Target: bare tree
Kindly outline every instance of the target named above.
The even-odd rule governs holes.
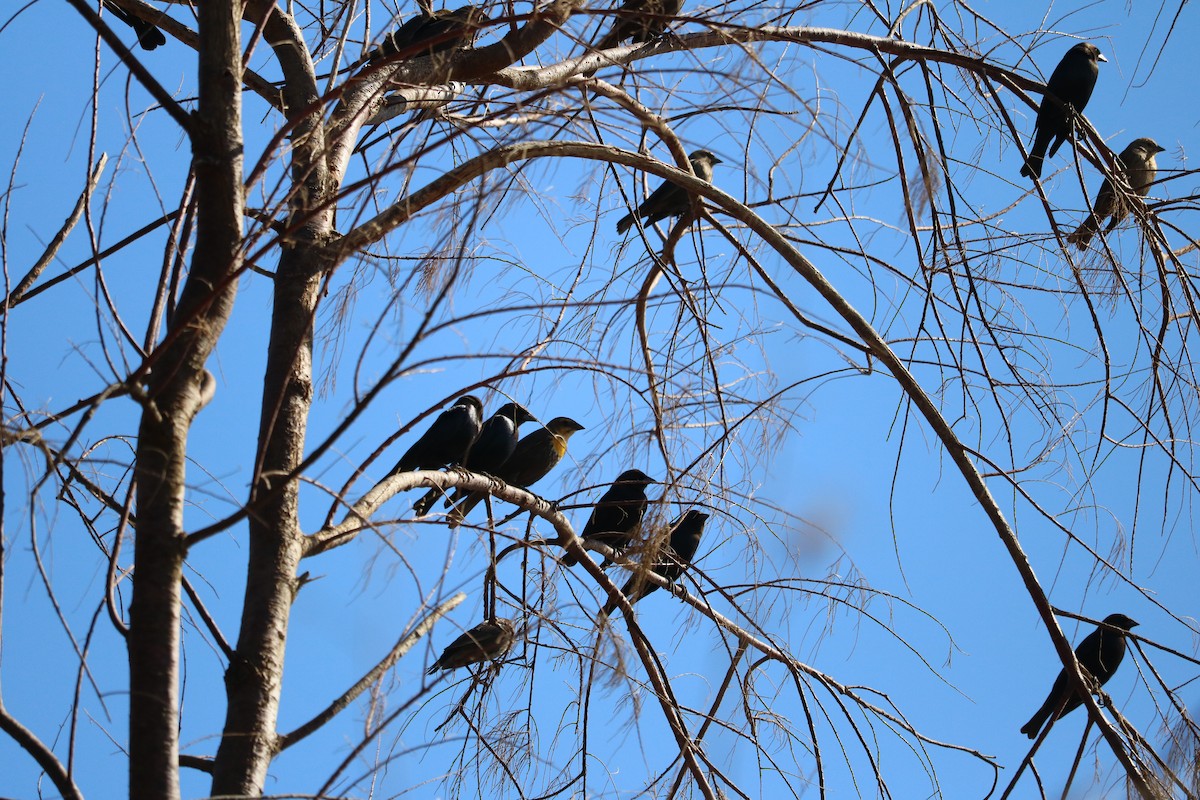
[[[410,792],[489,797],[1054,795],[1085,782],[1084,745],[1098,743],[1091,780],[1143,797],[1195,796],[1196,728],[1189,713],[1197,608],[1172,567],[1195,567],[1197,377],[1191,368],[1197,261],[1185,143],[1091,124],[1119,96],[1109,72],[1040,183],[1017,178],[1045,76],[1069,41],[1046,31],[1094,35],[1073,13],[1029,31],[983,17],[967,3],[684,6],[587,6],[578,0],[455,11],[371,3],[105,3],[137,31],[81,0],[71,10],[15,12],[1,35],[14,39],[34,12],[97,42],[66,85],[87,87],[72,137],[33,113],[13,147],[3,229],[4,523],[2,633],[13,627],[12,597],[35,597],[47,649],[8,645],[2,666],[44,671],[0,693],[0,726],[20,761],[54,786],[0,786],[0,793],[107,796],[115,779],[96,761],[119,749],[131,797],[396,796]],[[481,397],[485,418],[508,400],[526,405],[543,425],[562,415],[584,423],[557,468],[534,484],[461,468],[387,470],[457,397]],[[986,735],[947,724],[972,712],[956,642],[995,629],[987,674],[1017,728],[1041,696],[1017,691],[1058,671],[1029,622],[1037,618],[1089,716],[1081,742],[998,755]],[[850,463],[853,497],[886,508],[880,538],[863,552],[800,493],[818,477],[792,458],[830,407],[843,405],[882,435],[864,451],[843,444],[817,460]],[[1092,693],[1058,618],[1097,619],[1116,609],[1139,619],[1120,697]],[[660,481],[630,549],[577,535],[609,482],[632,466]],[[515,636],[476,665],[425,676],[444,646],[483,620],[516,619]],[[1080,253],[1066,243],[1103,175],[1126,197],[1130,221]],[[1163,142],[1159,178],[1143,200],[1116,170],[1125,133]],[[691,195],[686,212],[618,236],[612,225],[665,180]],[[970,498],[970,557],[952,564],[937,511],[950,490]],[[683,565],[667,549],[671,522],[691,508],[710,515],[695,558]],[[485,502],[463,516],[414,513],[413,500],[428,492],[481,492]],[[609,47],[612,21],[640,13],[664,33]],[[45,164],[64,155],[83,172],[76,203]],[[1142,29],[1119,46],[1176,52],[1177,36]],[[687,154],[702,147],[720,158],[711,182],[694,173]],[[150,24],[166,34],[165,48],[130,50]],[[1003,597],[981,602],[971,585],[1008,581]],[[1172,80],[1147,59],[1142,81]],[[894,576],[871,580],[880,551]]]

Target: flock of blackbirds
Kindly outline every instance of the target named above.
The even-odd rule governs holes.
[[[1099,76],[1099,62],[1107,60],[1095,45],[1082,41],[1070,48],[1052,73],[1037,114],[1033,142],[1021,172],[1022,176],[1040,178],[1045,158],[1053,156],[1072,133],[1077,115],[1082,113],[1090,99]],[[1086,248],[1104,220],[1110,219],[1105,232],[1111,232],[1129,213],[1130,205],[1122,194],[1106,176],[1088,217],[1066,240],[1082,250]],[[1118,156],[1118,173],[1137,197],[1145,197],[1156,177],[1157,166],[1155,155],[1165,150],[1151,138],[1144,137],[1133,140]]]
[[[513,487],[528,488],[547,475],[565,455],[570,437],[585,427],[569,417],[558,416],[525,437],[518,436],[520,427],[537,419],[519,403],[505,403],[485,422],[482,401],[469,394],[455,401],[403,455],[390,473],[458,468],[491,476]],[[1074,130],[1076,115],[1083,112],[1093,92],[1104,56],[1094,44],[1083,42],[1071,47],[1052,73],[1037,114],[1033,141],[1020,174],[1040,180],[1045,158],[1054,156]],[[386,38],[367,60],[434,55],[471,46],[488,17],[478,7],[468,7],[416,14]],[[649,502],[645,491],[657,481],[638,469],[625,470],[598,501],[580,534],[584,540],[603,543],[620,555],[635,542]],[[515,621],[492,617],[457,637],[429,668],[429,674],[501,658],[516,640]],[[1126,654],[1126,634],[1139,623],[1122,614],[1111,614],[1076,647],[1075,657],[1098,689],[1113,676]],[[671,19],[680,12],[682,0],[625,0],[611,28],[593,49],[604,50],[628,41],[649,42],[662,35]],[[667,543],[644,564],[669,582],[679,579],[696,555],[708,514],[692,508],[672,523]],[[624,234],[641,218],[648,225],[691,212],[689,192],[665,180],[640,206],[617,221],[617,233]],[[1156,177],[1156,154],[1165,150],[1149,137],[1134,139],[1118,156],[1118,174],[1137,197],[1145,197]],[[1106,176],[1088,217],[1066,240],[1084,250],[1107,218],[1109,233],[1129,214],[1130,204]],[[1020,731],[1030,738],[1083,703],[1063,669],[1057,677],[1044,703]],[[135,30],[141,48],[151,50],[166,43],[164,35],[154,26],[105,1],[104,7]],[[445,500],[450,527],[458,526],[485,496],[484,492],[457,490]],[[637,570],[622,587],[621,595],[632,605],[659,587]],[[703,148],[688,156],[694,174],[710,184],[719,158]],[[434,487],[412,506],[417,517],[426,516],[443,493]],[[598,612],[601,620],[621,606],[614,594]],[[578,560],[568,552],[560,560],[568,568]],[[613,563],[606,557],[601,568]]]
[[[466,394],[438,416],[422,436],[407,449],[388,475],[417,470],[463,469],[490,476],[510,486],[527,489],[547,475],[565,456],[570,438],[585,427],[569,417],[557,417],[522,438],[519,432],[522,424],[537,421],[529,411],[516,402],[503,404],[485,421],[482,403],[476,396]],[[583,540],[605,544],[618,554],[624,554],[638,539],[649,502],[646,491],[658,481],[636,468],[621,473],[596,503],[580,534]],[[682,575],[695,557],[708,514],[692,508],[672,523],[666,542],[626,582],[620,593],[631,605],[660,587],[646,578],[646,568],[672,583]],[[429,669],[430,673],[501,658],[515,642],[515,621],[492,617],[455,638]],[[450,527],[459,526],[487,493],[457,489],[444,500]],[[413,510],[418,518],[426,516],[444,493],[433,487],[414,503]],[[619,599],[612,595],[598,614],[602,620],[619,607]],[[564,566],[573,567],[579,560],[568,552],[561,559]],[[610,567],[612,561],[605,557],[600,568]]]

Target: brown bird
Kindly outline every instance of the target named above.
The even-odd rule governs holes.
[[[646,494],[647,487],[657,482],[640,470],[630,469],[620,474],[596,505],[580,535],[585,540],[601,542],[622,553],[631,542],[643,518],[648,505]],[[572,567],[579,561],[568,552],[562,559],[563,566]]]
[[[555,417],[545,426],[522,438],[509,457],[494,474],[496,478],[511,486],[528,488],[549,473],[565,455],[569,438],[576,432],[585,429],[582,425],[567,417]],[[451,527],[458,525],[465,517],[485,496],[485,492],[472,492],[456,505],[449,515],[449,523]]]
[[[468,449],[480,433],[483,409],[481,401],[475,396],[467,395],[456,400],[452,407],[438,416],[428,430],[405,453],[388,474],[392,474],[420,469],[435,470],[462,460]]]
[[[463,468],[476,473],[494,474],[513,452],[518,441],[518,431],[521,424],[536,421],[532,414],[520,404],[510,402],[503,405],[483,424],[478,436],[460,463]],[[425,516],[442,491],[434,487],[414,505],[414,511],[418,517]],[[465,494],[458,490],[446,500],[446,507],[453,505]]]
[[[1045,156],[1053,157],[1072,130],[1074,113],[1082,114],[1092,94],[1098,78],[1098,62],[1107,60],[1096,46],[1082,41],[1070,48],[1051,75],[1036,118],[1034,139],[1026,162],[1021,171],[1022,176],[1040,178]]]
[[[1111,181],[1106,176],[1096,198],[1091,214],[1066,240],[1084,250],[1098,231],[1104,219],[1112,217],[1104,232],[1111,232],[1127,215],[1130,209],[1130,201],[1116,191]],[[1156,177],[1156,154],[1165,151],[1151,138],[1137,138],[1118,155],[1118,172],[1137,196],[1145,197]]]
[[[481,8],[467,5],[454,10],[441,10],[428,14],[423,11],[410,18],[394,32],[386,36],[381,44],[366,57],[368,61],[399,55],[405,58],[417,58],[471,46],[484,24],[490,21]]]
[[[1075,650],[1075,656],[1085,673],[1085,680],[1089,675],[1102,687],[1113,676],[1123,660],[1127,648],[1125,633],[1140,623],[1120,613],[1109,615],[1097,629],[1084,638]],[[1034,740],[1048,719],[1051,724],[1081,705],[1082,700],[1071,685],[1064,668],[1058,675],[1048,696],[1043,704],[1020,731]]]
[[[445,648],[440,656],[427,670],[427,674],[433,674],[440,670],[449,670],[500,658],[508,652],[515,640],[516,626],[513,620],[498,618],[494,620],[482,622],[459,636]]]
[[[708,514],[691,509],[672,524],[669,540],[653,560],[653,571],[669,581],[674,582],[689,568],[698,548]],[[634,573],[621,590],[631,605],[660,587],[646,580],[644,574]],[[612,613],[618,606],[617,599],[610,597],[600,613],[602,618]]]
[[[651,225],[667,217],[691,214],[691,203],[689,193],[681,187],[667,180],[655,189],[639,207],[635,213],[628,213],[617,222],[616,229],[619,234],[625,233],[633,224],[637,217],[646,217],[645,225]],[[713,181],[713,166],[722,162],[710,151],[699,149],[690,154],[689,159],[693,171],[697,177],[709,183]]]
[[[682,7],[682,0],[626,0],[615,12],[616,19],[608,33],[594,46],[593,50],[606,50],[628,40],[638,43],[649,42],[662,35],[673,17],[679,14]],[[589,78],[595,74],[595,69],[583,74]]]

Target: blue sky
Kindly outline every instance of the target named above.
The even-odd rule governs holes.
[[[746,425],[722,465],[724,478],[754,499],[741,510],[704,494],[717,465],[702,461],[678,499],[717,507],[697,561],[706,590],[757,578],[801,581],[784,614],[762,593],[762,612],[796,657],[845,685],[874,686],[925,735],[994,757],[1003,787],[1029,746],[1017,731],[1041,701],[1059,667],[1019,577],[981,511],[926,426],[909,413],[892,378],[859,374],[820,336],[801,337],[776,304],[733,284],[749,282],[744,264],[718,235],[681,249],[680,270],[689,281],[731,284],[703,298],[709,333],[722,343],[719,375],[761,394],[791,385],[778,404],[792,430]],[[1100,441],[1095,341],[1087,308],[1054,295],[1071,273],[1051,239],[971,261],[995,283],[980,283],[981,299],[1045,353],[1014,357],[1035,381],[1081,384],[1058,397],[1079,418],[1070,441],[1023,474],[1025,490],[1056,519],[1106,556],[1162,607],[1195,618],[1196,541],[1191,529],[1192,489],[1158,452],[1142,457],[1132,421],[1111,408],[1107,442]],[[381,686],[389,712],[414,695],[435,652],[481,615],[483,549],[473,534],[406,524],[389,526],[305,565],[319,579],[303,588],[294,610],[280,727],[287,731],[306,720],[382,656],[425,602],[465,590],[469,597]],[[64,756],[78,663],[29,555],[35,535],[62,614],[77,637],[85,636],[102,594],[105,567],[73,512],[55,503],[53,486],[29,501],[28,485],[43,467],[32,450],[5,450],[5,578],[0,683],[7,708]],[[10,199],[5,258],[10,281],[21,275],[69,210],[87,169],[93,37],[69,8],[40,2],[8,22],[0,55],[13,76],[0,151],[11,165],[32,115]],[[456,292],[447,313],[554,298],[584,269],[579,297],[629,298],[645,275],[647,257],[635,238],[622,247],[610,230],[622,211],[617,187],[594,165],[533,166],[526,175],[545,203],[519,202],[489,221],[472,243],[481,260]],[[1196,32],[1195,9],[1185,8],[1164,50],[1164,29],[1173,13],[1104,2],[991,4],[980,10],[1015,34],[1043,27],[1051,33],[1020,36],[1045,77],[1075,35],[1097,42],[1108,58],[1086,116],[1117,150],[1140,135],[1164,145],[1159,174],[1187,169],[1198,101],[1188,37]],[[252,465],[270,293],[268,280],[248,274],[213,363],[219,394],[191,431],[190,529],[227,515],[243,500]],[[344,264],[318,321],[318,389],[308,443],[322,442],[384,370],[423,312],[425,298],[382,260]],[[309,473],[302,522],[315,531],[329,508],[328,497],[379,443],[433,403],[495,373],[505,359],[459,360],[464,353],[512,353],[544,326],[534,315],[510,312],[481,324],[460,324],[422,345],[413,358],[431,363],[393,383]],[[570,461],[536,489],[553,499],[585,486],[601,487],[628,465],[661,476],[666,466],[644,438],[614,439],[646,427],[646,404],[615,381],[566,366],[502,383],[543,419],[566,413],[588,426],[572,440]],[[110,323],[96,324],[96,286],[87,274],[10,313],[6,347],[10,378],[34,407],[58,411],[113,379],[98,343],[116,336]],[[1119,609],[1142,622],[1138,634],[1191,654],[1195,634],[1121,579],[1101,570],[1000,479],[991,485],[1055,605],[1097,619]],[[688,146],[708,146],[724,158],[715,183],[738,197],[762,200],[765,159],[798,144],[776,187],[816,194],[832,176],[830,147],[795,124],[730,113],[703,115],[677,124]],[[487,698],[494,722],[506,709],[532,707],[536,726],[520,720],[546,760],[532,769],[538,784],[573,768],[573,735],[554,739],[557,724],[573,724],[580,676],[550,625],[533,626]],[[590,686],[591,793],[632,793],[670,764],[671,741],[652,698],[600,669]],[[1016,145],[996,123],[947,113],[943,129],[961,202],[1010,238],[1049,230],[1039,199],[1024,193]],[[118,176],[97,229],[106,247],[175,204],[185,175],[188,144],[135,86],[128,91],[138,143],[105,177]],[[119,748],[125,725],[124,648],[101,612],[88,659],[97,689],[84,682],[76,767],[83,790],[96,797],[127,780]],[[463,745],[464,725],[435,733],[470,679],[456,672],[367,757],[391,760],[375,787],[380,795],[440,796],[439,777]],[[727,647],[698,615],[659,591],[638,608],[684,704],[707,709],[728,663]],[[801,200],[800,234],[844,245],[852,232],[871,233],[870,251],[910,278],[919,272],[894,180],[839,197],[852,220],[832,221],[839,207]],[[931,367],[915,368],[962,438],[1001,463],[1035,461],[1047,434],[1028,407],[964,403],[959,386]],[[891,272],[806,247],[823,273],[897,344],[920,331],[921,300]],[[830,131],[848,132],[875,76],[813,49],[766,49],[803,94],[818,84]],[[936,785],[906,745],[881,733],[880,762],[895,796],[984,796],[991,770],[968,756],[935,751]],[[184,751],[211,755],[223,716],[222,658],[190,624],[185,635]],[[230,638],[235,635],[247,541],[237,525],[192,552],[189,575]],[[361,735],[366,711],[362,700],[333,727],[278,758],[267,792],[312,792]],[[592,615],[599,596],[580,570],[524,580],[515,557],[500,568],[506,587],[524,587],[584,647],[596,645]],[[564,365],[581,358],[634,363],[631,315],[602,310],[573,324],[544,353]],[[105,264],[106,283],[140,338],[162,258],[161,230]],[[117,482],[137,422],[133,403],[115,399],[84,432],[105,481]],[[715,729],[705,741],[708,755],[752,796],[777,793],[781,782],[734,734]],[[98,143],[113,159],[127,142],[126,72],[104,51]],[[1139,655],[1106,687],[1120,708],[1153,742],[1161,731]],[[1099,298],[1098,309],[1116,370],[1147,358],[1126,305]],[[1036,759],[1043,782],[1056,795],[1085,722],[1078,711],[1056,727]],[[828,726],[821,733],[830,797],[871,794],[870,769],[854,748],[852,781]],[[1085,201],[1065,147],[1044,183],[1060,226],[1074,225]],[[0,742],[0,796],[37,796],[33,763],[6,740]],[[767,667],[755,677],[762,705],[803,728],[801,712],[785,672]],[[192,59],[174,43],[146,57],[168,91],[190,97]],[[868,175],[888,132],[881,114],[869,117],[846,180]],[[815,294],[774,260],[767,266],[806,313],[845,331]],[[653,342],[685,355],[695,342],[677,331],[677,307],[665,304],[650,315]],[[449,223],[431,215],[389,242],[392,254],[420,253]],[[1077,787],[1112,786],[1113,758],[1103,744],[1088,753]],[[817,778],[810,752],[775,748],[797,793]],[[256,159],[277,119],[247,100],[248,156]],[[1146,253],[1136,230],[1127,224],[1110,241],[1131,276]],[[799,21],[869,30],[866,12],[835,8]],[[1195,666],[1152,650],[1153,665],[1173,687],[1192,679]],[[980,25],[978,46],[999,64],[1016,65],[1020,52]],[[674,439],[681,465],[704,449],[706,430],[689,428]],[[86,231],[80,228],[49,275],[88,257]],[[1004,104],[1027,145],[1033,114],[1006,91]],[[1155,199],[1194,194],[1191,176],[1155,187]],[[380,478],[412,436],[386,451],[367,476]],[[208,779],[185,771],[185,796],[205,796]],[[1118,388],[1123,397],[1145,400],[1137,372]],[[1171,344],[1186,360],[1188,327],[1179,323]],[[1090,483],[1080,475],[1098,447],[1103,458]],[[758,170],[746,185],[739,178],[747,151]],[[1168,219],[1187,229],[1194,218],[1176,208]],[[953,296],[944,278],[932,277],[938,298]],[[1028,773],[1013,796],[1036,796]],[[1089,630],[1063,621],[1073,642]],[[1011,453],[1000,436],[1007,422],[1013,427]],[[1089,195],[1100,178],[1084,163]],[[854,598],[857,610],[830,601],[829,596]],[[59,42],[47,58],[46,30]]]

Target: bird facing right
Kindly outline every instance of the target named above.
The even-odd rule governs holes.
[[[515,639],[516,627],[514,621],[504,618],[499,618],[482,622],[459,636],[445,648],[440,656],[427,670],[427,674],[433,674],[440,670],[452,670],[457,668],[500,658],[510,649]]]
[[[396,55],[412,58],[432,55],[471,46],[474,42],[483,24],[489,21],[482,9],[469,5],[453,10],[439,10],[428,14],[423,11],[411,17],[394,32],[386,36],[381,44],[366,57],[370,61]]]
[[[651,225],[667,217],[686,215],[691,212],[691,202],[689,192],[671,181],[667,180],[655,189],[636,211],[627,214],[617,222],[616,229],[618,233],[623,234],[632,227],[636,217],[646,217],[645,225]],[[689,159],[693,171],[697,177],[708,183],[712,183],[714,166],[722,162],[710,151],[699,149],[690,154]]]
[[[481,431],[483,403],[473,395],[466,395],[456,400],[452,407],[438,416],[430,427],[404,454],[389,474],[405,472],[417,469],[436,470],[453,463],[460,462]]]
[[[574,433],[584,429],[582,425],[567,417],[556,417],[543,427],[522,438],[506,461],[492,473],[494,477],[511,486],[522,488],[527,488],[548,474],[559,462],[566,453],[568,440]],[[448,516],[448,521],[451,527],[458,525],[465,517],[485,496],[486,492],[472,492],[454,507]]]
[[[1145,197],[1156,177],[1156,154],[1165,150],[1152,139],[1144,137],[1133,140],[1118,156],[1119,173],[1138,197]],[[1112,217],[1105,231],[1110,232],[1128,215],[1130,205],[1124,197],[1118,194],[1110,180],[1106,176],[1096,198],[1091,214],[1066,240],[1084,250],[1098,231],[1104,219]]]
[[[640,470],[630,469],[620,474],[597,503],[580,535],[584,540],[599,541],[619,552],[623,551],[629,544],[643,518],[648,505],[646,488],[657,482]],[[562,559],[563,566],[573,567],[579,560],[567,552]]]
[[[669,540],[653,560],[653,572],[673,583],[690,567],[698,549],[704,526],[709,514],[691,509],[673,523]],[[644,574],[634,573],[620,590],[631,605],[658,589],[657,585],[646,580]],[[612,613],[618,606],[617,599],[610,597],[601,611],[602,618]]]
[[[1084,638],[1075,650],[1075,655],[1081,667],[1095,679],[1098,685],[1103,686],[1113,676],[1123,660],[1126,650],[1125,633],[1140,624],[1123,614],[1110,614],[1097,629]],[[1080,706],[1082,701],[1071,685],[1064,668],[1058,675],[1048,696],[1043,704],[1020,731],[1034,740],[1048,719],[1051,724]],[[1110,625],[1114,630],[1106,629]]]
[[[1107,60],[1094,44],[1082,42],[1070,48],[1051,75],[1037,114],[1034,138],[1027,160],[1021,171],[1021,176],[1040,178],[1044,157],[1053,157],[1072,130],[1073,113],[1082,114],[1091,96],[1098,77],[1098,62]]]

